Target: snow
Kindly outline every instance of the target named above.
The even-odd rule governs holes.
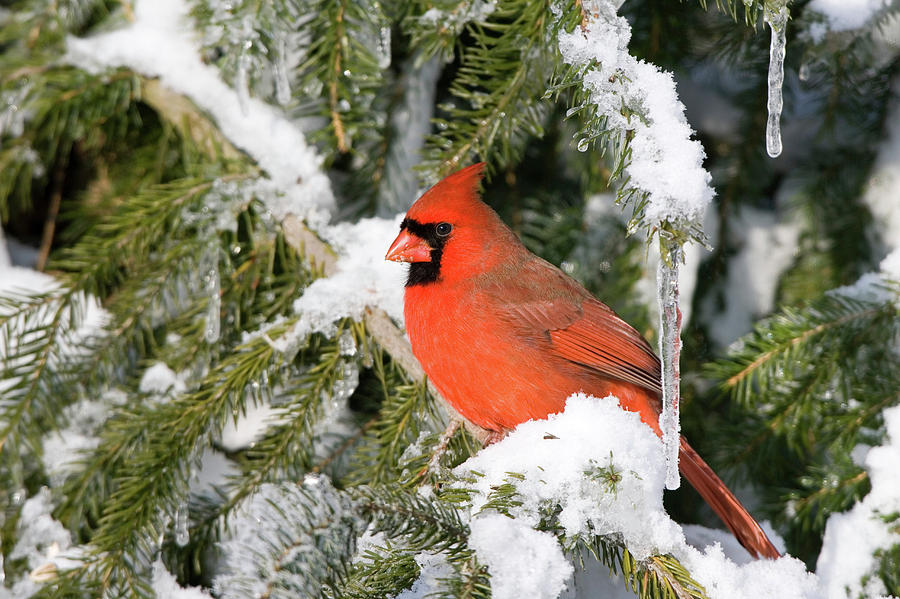
[[[375,218],[363,219],[356,223],[340,223],[320,231],[338,255],[336,271],[332,276],[315,280],[294,303],[293,308],[299,319],[291,330],[272,342],[275,348],[288,353],[295,350],[308,335],[317,332],[332,336],[336,333],[334,323],[343,318],[362,319],[367,307],[374,306],[382,308],[395,320],[402,321],[404,281],[406,273],[403,266],[383,260],[384,253],[399,231],[402,214],[392,218]]]
[[[86,453],[96,448],[100,442],[99,438],[95,436],[81,433],[71,429],[50,432],[43,440],[42,445],[43,451],[42,462],[49,478],[49,483],[55,487],[62,485],[68,476],[78,470],[77,461]]]
[[[737,564],[725,555],[720,545],[715,544],[700,551],[689,547],[682,555],[676,554],[698,582],[704,586],[710,599],[757,599],[762,597],[784,599],[811,599],[820,597],[818,581],[815,575],[807,571],[803,562],[798,559],[788,556],[773,560],[755,560],[742,565]]]
[[[244,97],[225,83],[216,68],[203,63],[200,42],[188,19],[189,4],[181,0],[138,0],[133,7],[134,20],[126,27],[87,38],[68,37],[65,61],[95,73],[113,67],[128,67],[148,77],[158,77],[163,85],[188,97],[213,117],[222,132],[232,143],[252,156],[271,178],[283,195],[267,198],[267,206],[278,219],[290,213],[301,217],[314,228],[322,226],[328,221],[328,212],[334,208],[334,200],[328,178],[321,169],[322,159],[306,141],[302,133],[280,110],[254,98]]]
[[[75,329],[64,325],[56,331],[55,350],[50,359],[55,361],[61,356],[74,356],[83,351],[85,342],[92,337],[101,333],[103,325],[108,321],[108,314],[94,297],[79,295],[72,299],[70,306],[64,309],[60,319],[61,323],[75,322]],[[0,295],[7,298],[24,297],[43,294],[58,295],[61,290],[59,282],[52,276],[27,268],[10,265],[8,250],[0,258]],[[9,335],[0,335],[0,358],[16,353],[19,343],[28,342],[39,328],[50,322],[59,306],[57,302],[46,302],[40,309],[10,320],[3,325]],[[0,380],[0,392],[15,385],[15,381],[11,376]],[[16,308],[9,306],[0,307],[0,315],[7,315]]]
[[[68,423],[67,427],[49,432],[42,440],[43,451],[41,458],[53,488],[59,487],[69,475],[76,471],[78,462],[84,454],[96,448],[101,440],[95,435],[115,407],[123,404],[127,398],[124,393],[117,391],[108,391],[98,400],[83,398],[63,410],[63,421]]]
[[[469,547],[474,549],[479,561],[487,566],[491,577],[491,596],[497,599],[516,599],[527,596],[536,599],[555,599],[566,587],[566,581],[572,576],[573,568],[564,555],[555,536],[548,532],[538,531],[517,520],[498,514],[487,514],[473,519],[470,524]],[[515,547],[516,551],[510,551],[510,547]]]
[[[539,556],[550,580],[560,580],[565,569],[551,551],[544,536],[520,534],[516,526],[536,527],[547,507],[559,505],[558,521],[567,537],[577,534],[609,535],[621,539],[638,561],[659,553],[671,553],[683,563],[714,599],[733,599],[763,597],[808,598],[819,597],[817,580],[798,559],[787,556],[774,560],[748,561],[745,553],[736,561],[727,556],[717,535],[698,535],[692,527],[692,539],[713,542],[700,550],[687,544],[682,528],[668,517],[661,502],[666,470],[660,454],[660,441],[636,414],[620,409],[616,397],[595,398],[576,393],[568,399],[565,411],[544,421],[530,421],[521,425],[500,442],[486,448],[453,471],[474,491],[471,508],[475,547],[480,559],[497,561],[504,575],[491,581],[494,595],[504,597],[522,596],[518,577],[507,575],[517,562],[523,568],[537,568],[535,556]],[[509,511],[519,524],[499,524],[508,517],[483,509],[497,485],[514,484],[522,504],[512,506]],[[515,538],[515,542],[486,541],[487,532],[479,527],[485,527],[499,538]],[[479,521],[487,516],[493,518],[483,525]]]
[[[73,545],[70,533],[61,523],[53,519],[50,489],[43,486],[38,493],[24,502],[17,525],[17,541],[8,556],[10,560],[26,559],[29,575],[13,583],[11,590],[0,585],[0,598],[24,599],[33,595],[39,590],[42,583],[56,577],[58,572],[81,566],[86,553],[83,548]]]
[[[785,53],[787,24],[789,16],[786,0],[776,4],[766,3],[764,10],[764,20],[770,27],[771,33],[769,67],[767,81],[767,91],[768,97],[767,104],[768,114],[766,132],[766,147],[768,155],[773,158],[778,157],[782,151],[780,121],[783,104],[784,61]]]
[[[190,482],[190,494],[194,496],[214,495],[217,488],[224,487],[231,479],[240,475],[240,471],[236,463],[217,451],[206,447],[200,456],[200,464]]]
[[[566,587],[566,582],[573,574],[573,566],[565,557],[555,536],[548,532],[538,531],[519,521],[500,514],[486,514],[473,519],[470,524],[469,547],[475,550],[479,562],[487,565],[491,577],[492,595],[495,599],[517,599],[525,596],[535,599],[555,599]],[[513,546],[519,551],[510,551]]]
[[[426,599],[446,589],[442,581],[452,576],[453,568],[442,554],[418,553],[414,558],[420,569],[420,574],[411,587],[398,594],[395,599]]]
[[[173,393],[183,393],[186,389],[186,385],[182,377],[180,377],[170,368],[164,362],[156,362],[145,370],[139,383],[139,391],[143,393],[162,395]]]
[[[720,347],[726,347],[751,330],[754,320],[770,313],[775,308],[775,297],[780,276],[794,262],[800,233],[799,224],[792,218],[746,206],[742,206],[729,232],[734,238],[732,242],[740,248],[737,254],[730,259],[727,280],[721,285],[727,297],[719,305],[714,294],[708,295],[701,309],[711,339]]]
[[[256,403],[247,402],[246,410],[236,421],[230,420],[224,426],[218,444],[227,451],[232,452],[250,447],[263,436],[267,428],[277,420],[281,410],[272,407],[267,403]]]
[[[659,440],[649,427],[643,424],[637,414],[620,409],[616,397],[596,398],[577,393],[568,399],[564,414],[550,416],[547,421],[530,421],[519,426],[502,441],[486,448],[457,468],[454,473],[462,477],[476,473],[471,486],[477,493],[473,500],[473,513],[479,511],[488,500],[494,487],[510,480],[507,473],[513,472],[523,475],[525,480],[514,482],[524,502],[510,511],[511,515],[532,526],[538,523],[542,506],[558,504],[561,508],[558,519],[567,536],[579,534],[620,535],[638,560],[659,552],[667,552],[682,541],[680,528],[665,515],[662,504],[662,490],[665,478],[665,466]],[[615,484],[609,483],[610,468],[621,478]]]
[[[609,129],[632,132],[630,164],[625,168],[628,184],[649,195],[645,213],[648,224],[652,226],[668,221],[682,223],[699,221],[714,194],[710,185],[711,175],[701,166],[706,155],[700,143],[691,139],[692,131],[684,116],[684,107],[677,96],[672,75],[634,57],[626,52],[632,29],[624,18],[616,14],[617,4],[608,0],[596,0],[583,3],[585,13],[591,15],[584,28],[577,27],[570,33],[560,32],[558,41],[563,60],[572,65],[592,65],[585,71],[583,84],[591,103],[596,104],[598,114],[607,117]],[[634,116],[623,115],[623,107],[634,112]]]
[[[900,405],[883,410],[883,415],[887,434],[884,445],[869,450],[865,462],[872,488],[870,492],[847,512],[830,515],[828,520],[816,569],[820,576],[825,598],[834,599],[862,595],[869,597],[885,595],[887,591],[878,576],[866,576],[873,574],[877,565],[873,557],[874,552],[900,543],[900,534],[881,518],[900,512],[900,480],[897,476],[897,465],[900,461]]]
[[[876,14],[889,6],[889,0],[813,0],[806,6],[807,10],[822,14],[825,18],[831,31],[843,31],[860,28],[873,18]]]
[[[900,99],[900,79],[896,79],[893,87],[894,99],[885,122],[886,134],[880,145],[877,156],[871,171],[862,200],[872,213],[874,227],[878,234],[878,243],[889,252],[900,247],[900,210],[897,209],[900,196]]]
[[[157,599],[211,599],[211,595],[197,587],[181,587],[172,574],[168,572],[165,566],[159,558],[152,564],[152,588]]]
[[[900,299],[894,289],[886,286],[892,282],[895,284],[900,281],[900,248],[893,251],[880,262],[879,271],[863,274],[854,284],[833,289],[827,292],[832,295],[841,295],[865,301],[876,303],[883,303],[892,301],[900,308]]]
[[[12,560],[22,558],[26,559],[30,569],[35,569],[44,565],[49,561],[56,563],[61,551],[68,549],[72,545],[71,535],[62,525],[51,517],[52,506],[49,488],[43,486],[38,493],[24,502],[19,520],[19,530],[18,541],[9,556]],[[59,565],[68,564],[64,559],[60,558]]]

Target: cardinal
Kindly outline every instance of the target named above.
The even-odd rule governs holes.
[[[570,393],[583,392],[599,397],[615,395],[624,409],[638,413],[642,421],[660,435],[661,385],[660,362],[645,338],[563,271],[530,252],[492,209],[480,200],[478,188],[485,164],[481,163],[462,169],[439,182],[413,204],[401,224],[401,231],[385,255],[387,260],[410,263],[404,298],[405,323],[412,350],[434,385],[463,418],[499,438],[522,422],[561,412]],[[716,474],[682,436],[680,443],[680,471],[752,556],[776,559],[780,555],[762,529]]]

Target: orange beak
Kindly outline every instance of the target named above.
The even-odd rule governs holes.
[[[386,260],[401,262],[430,262],[432,248],[421,238],[404,229],[397,237],[390,247],[385,257]]]

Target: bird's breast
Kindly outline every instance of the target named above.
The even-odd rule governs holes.
[[[472,290],[442,288],[436,285],[406,288],[405,320],[413,351],[428,376],[448,402],[466,419],[484,428],[492,430],[508,430],[529,419],[542,419],[563,409],[568,395],[578,391],[599,393],[575,366],[549,351],[549,340],[538,334],[532,338],[522,334],[491,302],[491,298]]]

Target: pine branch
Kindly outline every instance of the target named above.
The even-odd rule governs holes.
[[[242,515],[234,524],[235,538],[225,545],[224,572],[215,578],[214,586],[217,596],[231,598],[280,596],[286,592],[296,596],[319,596],[323,590],[336,587],[346,576],[360,524],[353,512],[350,498],[332,488],[325,478],[311,476],[301,485],[264,485],[244,509]]]
[[[508,165],[520,158],[527,140],[543,135],[543,122],[549,109],[541,100],[552,75],[556,56],[551,40],[555,38],[554,20],[550,18],[549,2],[524,3],[507,0],[498,2],[486,20],[475,20],[467,23],[466,30],[474,42],[461,50],[459,70],[449,90],[457,102],[441,107],[445,115],[434,120],[440,132],[427,140],[423,168],[428,178],[435,181],[473,160],[475,156],[491,165]],[[431,24],[440,32],[447,24],[441,20]],[[424,17],[419,17],[418,22],[420,27]],[[434,43],[443,47],[443,41]]]
[[[744,20],[746,25],[755,27],[766,0],[746,0],[739,2],[736,0],[715,0],[715,7],[721,12],[730,16],[736,22],[738,18],[738,7],[744,8]],[[708,0],[699,0],[701,6],[704,10],[708,10]]]
[[[440,501],[434,501],[421,495],[414,489],[410,490],[395,486],[381,485],[383,486],[356,486],[352,491],[358,502],[361,513],[371,518],[371,531],[388,533],[393,537],[403,537],[406,548],[412,551],[447,552],[454,553],[465,550],[465,545],[469,532],[468,526],[464,523],[455,507]]]
[[[337,596],[348,599],[388,599],[411,587],[419,576],[420,571],[412,554],[402,550],[396,550],[389,544],[386,548],[368,549],[360,555],[360,559],[349,574]]]
[[[857,343],[862,336],[887,331],[887,337],[897,333],[891,322],[897,311],[893,303],[871,304],[836,294],[824,297],[797,310],[788,308],[758,326],[755,332],[743,339],[738,349],[732,352],[729,360],[718,363],[709,370],[710,375],[723,381],[724,387],[732,392],[738,401],[749,402],[753,392],[762,394],[785,375],[795,379],[794,369],[796,364],[810,364],[816,356],[828,357],[834,347],[851,339]]]
[[[449,62],[454,58],[455,48],[461,35],[473,24],[483,24],[497,8],[488,0],[415,0],[411,5],[409,13],[403,23],[405,31],[410,37],[410,47],[417,48],[421,53],[417,60],[421,62],[436,57],[444,62]]]
[[[867,472],[852,463],[845,457],[837,467],[840,472],[835,472],[836,468],[811,467],[809,473],[800,478],[801,489],[792,491],[787,495],[788,505],[803,529],[820,534],[824,533],[826,523],[831,514],[843,511],[866,495],[871,487]],[[823,487],[823,480],[827,481]]]
[[[355,459],[357,466],[357,473],[352,477],[360,483],[380,484],[388,482],[395,478],[401,470],[397,458],[407,447],[418,439],[421,430],[425,429],[434,415],[429,409],[426,401],[424,384],[411,384],[390,366],[388,371],[380,353],[374,355],[373,368],[384,394],[384,399],[379,412],[378,418],[365,436]]]
[[[52,404],[48,399],[54,396],[53,390],[63,387],[56,370],[57,365],[65,359],[66,352],[73,353],[79,341],[78,330],[87,309],[87,303],[83,295],[74,289],[40,295],[0,297],[4,313],[0,318],[0,340],[5,350],[2,359],[3,398],[0,402],[0,452],[5,450],[4,459],[19,459],[22,443],[34,453],[42,432],[52,427],[57,415]]]
[[[129,459],[114,476],[114,486],[92,539],[103,578],[110,584],[125,582],[137,573],[136,569],[149,563],[165,526],[161,520],[162,514],[175,512],[176,502],[185,497],[191,463],[208,442],[209,436],[218,434],[235,408],[243,405],[244,389],[253,381],[259,380],[265,372],[274,379],[273,364],[277,353],[264,338],[257,337],[235,349],[215,365],[196,390],[167,403],[151,406],[136,406],[112,427],[116,433],[100,447],[99,454],[127,445],[135,447]],[[287,328],[282,326],[270,332],[270,337]],[[173,439],[171,431],[178,431],[179,435]]]
[[[638,561],[618,540],[592,536],[589,540],[579,537],[566,540],[570,547],[570,551],[587,552],[610,569],[611,574],[621,573],[624,579],[626,588],[633,592],[642,599],[708,599],[705,589],[695,581],[687,570],[677,559],[670,555],[654,555],[644,561]]]
[[[276,400],[285,406],[277,413],[276,422],[267,428],[264,435],[238,457],[238,462],[242,472],[227,488],[227,500],[208,513],[202,525],[211,526],[224,522],[230,515],[232,510],[264,484],[300,478],[307,472],[319,473],[315,467],[316,438],[319,432],[316,427],[322,417],[324,396],[335,396],[337,384],[341,379],[346,358],[341,355],[337,338],[332,342],[327,340],[318,347],[305,349],[301,362],[307,364],[317,361],[312,367],[285,377],[277,397],[270,398],[270,403]]]

